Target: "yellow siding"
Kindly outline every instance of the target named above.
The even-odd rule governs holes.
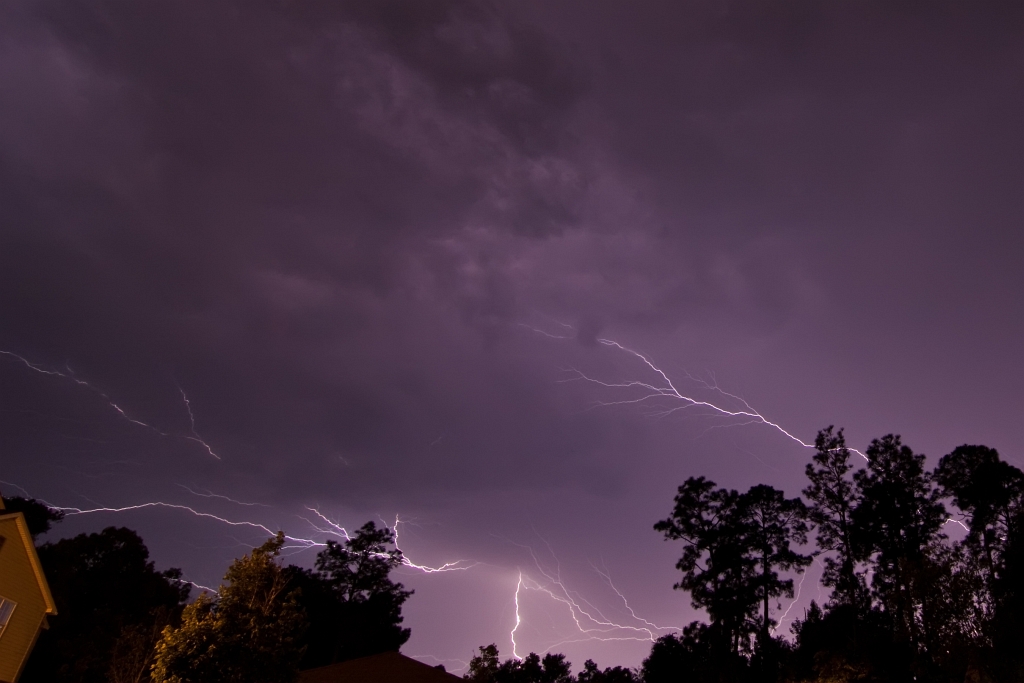
[[[46,605],[16,521],[13,516],[0,520],[0,534],[6,539],[0,550],[0,596],[15,601],[17,605],[6,627],[0,635],[0,681],[13,682],[20,670],[23,660],[33,644],[46,611]]]

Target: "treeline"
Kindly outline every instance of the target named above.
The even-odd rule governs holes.
[[[300,670],[397,649],[409,639],[410,630],[402,627],[402,605],[412,592],[390,579],[390,572],[404,561],[390,529],[367,523],[342,544],[330,540],[317,556],[314,570],[281,563],[279,554],[286,541],[281,533],[230,565],[217,594],[204,593],[187,605],[191,587],[176,569],[157,571],[141,538],[131,529],[114,527],[41,545],[37,549],[58,609],[49,629],[42,633],[22,675],[22,683],[289,683]],[[6,510],[24,512],[33,537],[45,533],[63,515],[32,499],[5,498]]]
[[[1024,680],[1024,474],[985,446],[961,446],[940,459],[933,471],[926,470],[925,459],[892,434],[873,441],[862,455],[848,448],[842,431],[830,427],[818,433],[802,497],[787,498],[783,491],[761,484],[742,492],[721,487],[703,477],[690,477],[678,489],[671,514],[653,528],[682,545],[677,585],[709,618],[656,641],[639,669],[601,668],[589,659],[575,676],[563,654],[501,659],[496,645],[481,647],[464,678],[481,683],[772,683],[866,681],[956,683],[1010,683]],[[139,536],[127,529],[110,528],[38,547],[60,614],[42,636],[23,676],[24,683],[132,683],[289,682],[299,670],[399,648],[411,635],[402,625],[401,606],[412,593],[390,579],[391,570],[403,563],[391,531],[369,522],[343,544],[331,542],[319,553],[314,570],[282,565],[278,554],[286,541],[281,534],[232,564],[217,595],[204,594],[186,606],[189,589],[176,569],[157,573]],[[824,604],[811,603],[785,636],[777,630],[782,601],[794,599],[794,579],[816,562],[821,566],[821,584],[832,591]],[[7,509],[24,511],[34,534],[44,533],[61,515],[31,500],[9,499]],[[956,541],[945,532],[955,521]]]
[[[958,682],[966,680],[1022,681],[1024,670],[1024,474],[987,447],[965,445],[942,457],[933,471],[925,469],[925,459],[892,434],[872,441],[862,457],[848,448],[842,431],[829,428],[818,433],[802,498],[787,499],[781,491],[760,484],[743,493],[722,488],[701,477],[688,479],[679,489],[671,515],[654,526],[669,539],[682,541],[685,548],[677,565],[683,575],[676,587],[690,592],[692,604],[708,612],[709,624],[691,624],[680,637],[673,636],[657,641],[644,665],[644,680],[653,683],[677,679],[680,671],[693,681],[835,681],[858,680]],[[833,590],[826,605],[813,604],[792,627],[793,643],[775,633],[769,606],[781,598],[793,598],[793,578],[816,560],[822,565],[821,584]],[[952,542],[944,531],[954,521],[963,526],[961,541]],[[806,545],[812,531],[815,544]]]
[[[562,655],[500,661],[496,646],[481,647],[465,678],[482,683],[679,683],[746,683],[874,681],[987,682],[1008,683],[1024,681],[1024,472],[1002,460],[993,448],[965,445],[942,457],[933,471],[925,469],[925,459],[892,434],[873,441],[862,456],[848,448],[842,431],[830,427],[818,433],[802,497],[787,498],[784,492],[763,484],[741,492],[720,487],[703,477],[690,477],[679,487],[670,516],[654,525],[667,539],[682,542],[677,588],[688,592],[693,606],[707,612],[708,622],[693,622],[680,633],[658,639],[638,670],[615,668],[601,670],[590,660],[574,680]],[[815,561],[821,565],[821,583],[832,591],[826,604],[813,603],[790,627],[790,639],[776,631],[781,599],[794,599],[794,580]],[[961,540],[953,542],[943,530],[954,522]]]

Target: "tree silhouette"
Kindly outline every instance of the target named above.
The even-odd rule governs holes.
[[[393,547],[394,533],[386,527],[378,528],[371,520],[358,530],[343,545],[332,540],[317,556],[315,571],[289,566],[288,571],[293,585],[299,588],[297,599],[306,612],[310,625],[306,638],[307,652],[301,664],[304,669],[388,651],[397,651],[409,638],[410,630],[402,627],[401,607],[412,592],[390,579],[390,572],[404,562],[401,551]]]
[[[468,670],[463,679],[478,683],[571,683],[575,680],[571,673],[571,665],[562,654],[547,653],[543,658],[532,652],[524,658],[511,658],[501,663],[497,645],[480,646],[478,654],[471,658]],[[614,683],[619,683],[617,678]]]
[[[638,683],[639,679],[633,670],[619,666],[605,668],[603,672],[593,660],[589,659],[585,661],[583,668],[577,676],[576,679],[578,683]]]
[[[819,550],[835,554],[823,557],[822,585],[834,588],[833,601],[862,608],[865,598],[865,587],[862,578],[856,572],[857,550],[854,546],[854,532],[852,514],[858,503],[858,492],[849,473],[852,468],[850,461],[851,451],[847,448],[842,428],[836,434],[831,426],[818,432],[815,441],[815,453],[805,471],[810,483],[802,492],[810,502],[809,518],[816,527],[816,538]]]
[[[190,591],[180,580],[180,570],[156,571],[143,541],[133,530],[109,527],[98,533],[84,534],[39,546],[38,553],[58,610],[48,630],[43,631],[21,677],[22,683],[97,683],[107,681],[113,648],[125,631],[136,627],[149,628],[160,613],[176,613]]]
[[[693,607],[706,609],[712,622],[713,633],[707,635],[726,651],[735,653],[745,646],[757,607],[758,598],[754,578],[757,572],[756,560],[749,552],[745,524],[739,504],[741,496],[735,491],[716,487],[715,483],[703,477],[690,477],[678,488],[674,507],[670,517],[655,524],[654,528],[664,534],[666,539],[683,541],[684,547],[676,567],[683,572],[683,577],[673,588],[689,591]]]
[[[963,445],[941,458],[935,472],[935,479],[944,494],[953,500],[954,505],[968,516],[969,540],[983,552],[988,566],[996,578],[1000,573],[1000,562],[1015,521],[1024,509],[1024,472],[1001,460],[996,449],[975,445]]]
[[[893,620],[896,633],[916,646],[919,642],[920,628],[915,607],[913,585],[914,570],[926,557],[932,541],[941,537],[940,530],[946,518],[945,510],[924,469],[924,457],[902,444],[899,435],[890,435],[873,440],[866,452],[868,466],[854,474],[861,500],[852,515],[863,544],[862,552],[873,556],[872,588],[875,596]]]
[[[678,488],[672,515],[654,526],[669,539],[683,541],[684,548],[677,566],[684,574],[674,588],[690,591],[692,606],[707,609],[712,624],[704,639],[721,640],[721,647],[735,654],[749,647],[748,634],[757,632],[763,654],[774,645],[771,636],[770,602],[772,598],[793,594],[793,579],[780,579],[779,570],[801,572],[813,559],[794,550],[791,545],[807,543],[807,507],[798,499],[786,499],[783,492],[766,485],[756,485],[743,494],[720,488],[703,477],[691,478]]]
[[[44,534],[50,530],[53,524],[61,521],[64,517],[64,512],[50,507],[34,499],[15,496],[13,497],[4,497],[3,501],[5,509],[1,514],[5,513],[20,512],[24,515],[30,533],[34,538]]]
[[[695,621],[686,626],[680,635],[670,634],[656,640],[647,658],[643,660],[640,671],[640,679],[646,683],[676,683],[682,679],[690,683],[742,683],[749,675],[747,659],[736,653],[722,649],[714,626]]]
[[[803,544],[807,543],[807,508],[800,499],[786,499],[783,492],[762,484],[753,487],[740,496],[737,507],[743,523],[744,538],[748,553],[758,564],[760,571],[752,581],[755,592],[761,599],[763,612],[760,628],[760,636],[766,645],[770,639],[770,630],[773,623],[770,618],[769,605],[771,599],[783,595],[793,597],[793,579],[780,579],[777,570],[795,570],[800,573],[812,560],[811,556],[798,553],[790,547],[792,543]]]

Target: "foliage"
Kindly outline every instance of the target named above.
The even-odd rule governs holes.
[[[812,557],[795,552],[791,545],[807,543],[806,506],[798,499],[786,499],[781,491],[765,485],[756,485],[743,494],[719,488],[704,477],[690,477],[678,490],[671,516],[655,525],[668,539],[684,541],[684,548],[677,566],[684,574],[675,587],[690,591],[693,606],[706,609],[715,628],[704,635],[717,640],[717,648],[737,653],[749,649],[749,635],[757,631],[767,644],[772,623],[769,612],[770,599],[784,595],[793,596],[793,580],[779,577],[778,570],[799,572],[811,562]]]
[[[674,507],[670,517],[655,524],[655,530],[661,531],[667,539],[684,541],[684,548],[676,567],[684,573],[674,588],[689,591],[693,607],[706,609],[716,627],[712,635],[719,640],[717,647],[734,652],[739,649],[750,632],[758,601],[754,581],[756,567],[754,559],[749,556],[744,536],[739,506],[740,498],[736,491],[716,487],[715,483],[702,477],[690,477],[678,489]]]
[[[656,640],[648,657],[643,661],[640,671],[640,678],[646,683],[675,683],[681,679],[692,683],[741,683],[749,678],[748,662],[745,657],[720,647],[721,637],[716,632],[718,625],[693,622],[686,627],[680,635],[670,634]]]
[[[50,507],[34,499],[15,496],[3,498],[6,513],[20,512],[24,515],[30,534],[35,538],[48,532],[54,523],[61,521],[64,517],[64,512]]]
[[[156,649],[152,679],[157,683],[286,683],[295,679],[303,652],[300,640],[306,627],[305,618],[288,583],[288,577],[276,560],[285,538],[279,534],[231,565],[226,574],[219,595],[213,599],[205,592],[184,609],[180,627],[166,627]]]
[[[497,646],[493,644],[487,646],[481,646],[477,655],[472,658],[463,679],[480,683],[571,683],[576,680],[571,673],[571,665],[562,654],[547,654],[542,658],[535,653],[531,653],[524,658],[511,658],[501,663]],[[620,679],[612,679],[617,683]]]
[[[866,590],[862,576],[855,571],[858,553],[854,545],[853,511],[859,503],[859,494],[849,473],[852,468],[850,451],[847,447],[843,430],[835,432],[832,425],[816,434],[815,453],[805,471],[810,484],[802,491],[810,503],[809,518],[816,528],[816,538],[819,549],[827,554],[823,559],[822,585],[834,588],[833,601],[863,607]]]
[[[944,495],[950,497],[957,508],[967,516],[969,530],[968,541],[983,554],[987,565],[996,577],[1000,574],[1002,557],[1015,520],[1024,512],[1024,473],[1000,459],[996,450],[984,446],[962,445],[941,459],[935,473],[935,479]]]
[[[166,608],[158,608],[152,612],[152,618],[142,623],[125,626],[113,647],[108,674],[109,683],[144,683],[150,680],[150,673],[154,658],[156,645],[161,639],[163,629],[170,625],[173,615]]]
[[[52,618],[50,629],[42,633],[22,676],[23,683],[86,683],[107,681],[115,644],[126,629],[151,627],[158,615],[175,615],[188,595],[188,587],[181,583],[179,570],[156,571],[143,540],[134,532],[125,528],[108,527],[99,533],[84,534],[40,546],[38,553],[59,613]]]
[[[413,594],[400,583],[391,581],[390,572],[404,562],[401,551],[393,547],[394,533],[386,527],[378,529],[372,521],[358,530],[343,545],[332,541],[317,556],[315,571],[288,566],[287,573],[292,584],[299,589],[296,599],[307,615],[310,627],[304,640],[307,650],[302,662],[302,668],[309,668],[388,651],[397,651],[409,638],[410,630],[402,627],[401,608],[406,599]]]
[[[580,683],[639,683],[638,674],[630,669],[619,666],[611,667],[607,667],[602,671],[593,660],[588,659],[585,662],[582,670],[577,676],[576,680]]]
[[[852,516],[863,556],[872,558],[872,593],[883,609],[891,615],[898,638],[907,639],[915,646],[919,644],[921,632],[913,579],[920,571],[932,541],[940,538],[940,530],[947,516],[924,468],[924,457],[902,444],[899,435],[890,435],[873,440],[866,451],[867,467],[853,474],[861,499]]]
[[[770,630],[774,623],[770,618],[769,605],[771,599],[780,596],[793,597],[793,579],[780,579],[777,569],[788,571],[801,571],[813,561],[811,556],[798,553],[791,548],[792,543],[803,544],[807,542],[808,527],[806,523],[807,509],[800,499],[786,499],[783,492],[763,484],[754,486],[740,497],[738,505],[740,517],[742,521],[743,541],[747,547],[747,552],[759,565],[760,571],[752,580],[754,591],[760,598],[764,607],[759,636],[770,646]]]
[[[863,611],[852,605],[841,603],[832,603],[823,609],[813,601],[801,620],[795,621],[791,629],[795,637],[794,650],[787,667],[790,680],[805,681],[828,681],[833,682],[863,680],[906,680],[910,678],[910,651],[907,645],[896,643],[892,636],[891,623],[886,614],[878,611]]]

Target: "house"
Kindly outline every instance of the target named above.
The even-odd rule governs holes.
[[[21,513],[7,513],[0,497],[0,683],[16,683],[41,630],[48,627],[47,617],[56,614],[56,608],[24,517]]]
[[[303,671],[299,673],[298,683],[454,683],[463,679],[446,672],[442,667],[433,667],[396,652],[387,652]]]

